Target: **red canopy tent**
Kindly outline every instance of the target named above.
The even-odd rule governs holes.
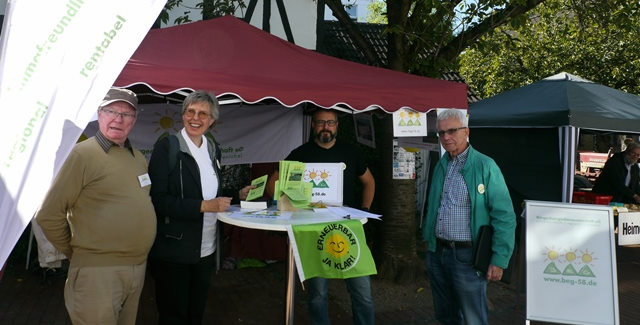
[[[404,107],[424,112],[434,108],[467,108],[467,88],[465,84],[432,79],[385,69],[368,66],[338,59],[311,51],[288,42],[254,27],[231,15],[219,18],[150,31],[123,70],[114,85],[120,87],[131,87],[135,85],[146,85],[158,94],[168,94],[181,90],[205,89],[214,92],[219,96],[232,95],[247,103],[255,103],[267,99],[273,99],[288,107],[307,102],[326,108],[345,108],[359,111],[380,108],[387,112],[393,112]]]
[[[320,54],[288,42],[254,27],[232,16],[219,18],[150,31],[124,68],[114,85],[145,92],[150,88],[156,94],[167,95],[184,90],[202,89],[212,91],[219,97],[235,97],[246,103],[256,103],[265,100],[274,100],[289,108],[302,103],[311,103],[321,107],[353,111],[373,110],[379,108],[387,112],[393,112],[404,107],[423,112],[436,108],[467,108],[467,88],[465,84],[433,79],[355,63]],[[243,235],[242,245],[232,245],[233,255],[259,257],[266,259],[285,259],[279,255],[286,250],[272,249],[265,251],[267,247],[286,246],[284,237],[257,236],[254,231],[249,235]],[[262,237],[262,245],[250,245],[246,242],[250,237],[253,242]],[[241,232],[234,232],[234,236],[241,236]]]

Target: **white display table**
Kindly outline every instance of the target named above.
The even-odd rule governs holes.
[[[228,212],[218,213],[218,220],[227,224],[246,228],[275,231],[287,231],[287,226],[320,223],[344,220],[344,217],[335,214],[328,211],[317,212],[312,210],[302,210],[291,213],[290,217],[283,217],[251,216],[244,214],[236,213],[240,211],[239,207],[233,205]],[[295,262],[292,249],[289,242],[287,274],[286,306],[285,317],[285,325],[294,324],[293,320],[293,316],[295,284]],[[367,222],[367,218],[360,218],[363,224]],[[285,212],[282,214],[289,214]]]

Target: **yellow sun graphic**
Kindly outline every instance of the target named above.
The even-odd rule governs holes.
[[[545,257],[545,261],[556,261],[561,256],[559,252],[552,246],[551,248],[548,247],[546,248],[546,252],[544,254],[546,258]]]
[[[565,253],[565,257],[568,262],[574,262],[576,260],[577,256],[576,252],[572,250],[569,250],[569,251]]]
[[[586,250],[585,250],[581,252],[580,261],[585,264],[591,264],[594,260],[598,259],[594,257],[594,253],[593,252],[589,252],[587,248]]]
[[[327,244],[325,249],[328,253],[337,258],[341,258],[349,252],[350,247],[348,242],[346,238],[340,234],[332,234],[327,240]]]
[[[321,170],[323,171],[317,170],[310,170],[306,176],[308,179],[317,181],[318,178],[325,180],[332,175],[326,170]]]
[[[157,112],[154,113],[159,117],[156,123],[154,124],[158,124],[158,128],[156,128],[155,132],[162,131],[162,130],[167,131],[172,129],[176,132],[180,130],[179,124],[183,123],[179,117],[179,114],[175,111],[171,112],[166,108],[164,114]]]

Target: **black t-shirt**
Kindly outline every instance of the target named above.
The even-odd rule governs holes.
[[[346,168],[343,174],[343,205],[359,208],[361,203],[360,199],[356,199],[355,186],[358,177],[363,175],[366,171],[367,167],[365,160],[357,147],[338,141],[330,148],[326,149],[319,146],[312,140],[295,149],[286,157],[286,160],[298,161],[308,163],[321,163],[326,162],[333,163],[342,162],[346,164]]]

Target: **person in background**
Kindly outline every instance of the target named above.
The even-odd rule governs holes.
[[[157,235],[150,256],[150,270],[155,282],[156,300],[159,316],[159,324],[201,324],[208,294],[212,272],[216,247],[216,212],[226,211],[229,207],[233,196],[245,199],[252,186],[247,186],[237,193],[221,187],[220,159],[221,152],[217,144],[204,135],[218,119],[219,113],[218,102],[214,95],[203,91],[195,91],[185,98],[182,108],[182,118],[184,127],[177,135],[165,137],[156,143],[149,164],[149,172],[152,183],[151,194],[157,217]],[[175,141],[175,153],[171,149],[171,141]]]
[[[635,141],[631,138],[625,138],[623,141],[624,146],[624,150],[626,150],[626,149],[630,143],[634,143]]]
[[[332,110],[319,109],[314,113],[312,121],[313,139],[292,151],[285,159],[307,163],[328,162],[343,162],[346,166],[343,176],[343,204],[352,207],[368,211],[372,203],[375,191],[375,181],[362,156],[357,148],[351,145],[337,140],[338,121],[336,112]],[[344,279],[351,296],[353,322],[358,325],[374,323],[374,307],[371,295],[370,280],[369,276]],[[319,277],[307,279],[308,287],[308,306],[313,324],[330,324],[328,308],[328,279]],[[279,178],[278,172],[274,172],[269,179],[269,183],[267,187],[272,195],[275,181]],[[362,198],[356,198],[355,184],[358,180],[362,185]]]
[[[629,142],[625,151],[617,153],[607,160],[599,176],[596,180],[592,189],[593,193],[613,196],[612,201],[614,202],[640,204],[640,192],[638,159],[640,158],[640,144],[633,142]]]
[[[150,185],[145,157],[129,143],[128,136],[136,121],[137,113],[137,96],[130,90],[111,88],[97,110],[99,129],[95,136],[76,144],[61,168],[36,215],[36,219],[48,240],[71,260],[64,291],[65,305],[73,324],[135,324],[140,295],[143,288],[147,257],[155,236],[156,218],[149,195]]]
[[[426,256],[426,266],[431,286],[436,319],[442,324],[488,324],[488,309],[486,287],[488,281],[497,281],[501,279],[503,271],[508,265],[514,247],[516,219],[511,200],[503,175],[493,159],[475,150],[468,142],[469,131],[463,111],[451,109],[437,115],[437,126],[440,142],[446,151],[434,168],[428,199],[428,204],[423,231],[423,236],[428,245]],[[493,226],[492,254],[489,267],[485,274],[472,267],[473,244],[478,238],[479,230],[484,224]]]

